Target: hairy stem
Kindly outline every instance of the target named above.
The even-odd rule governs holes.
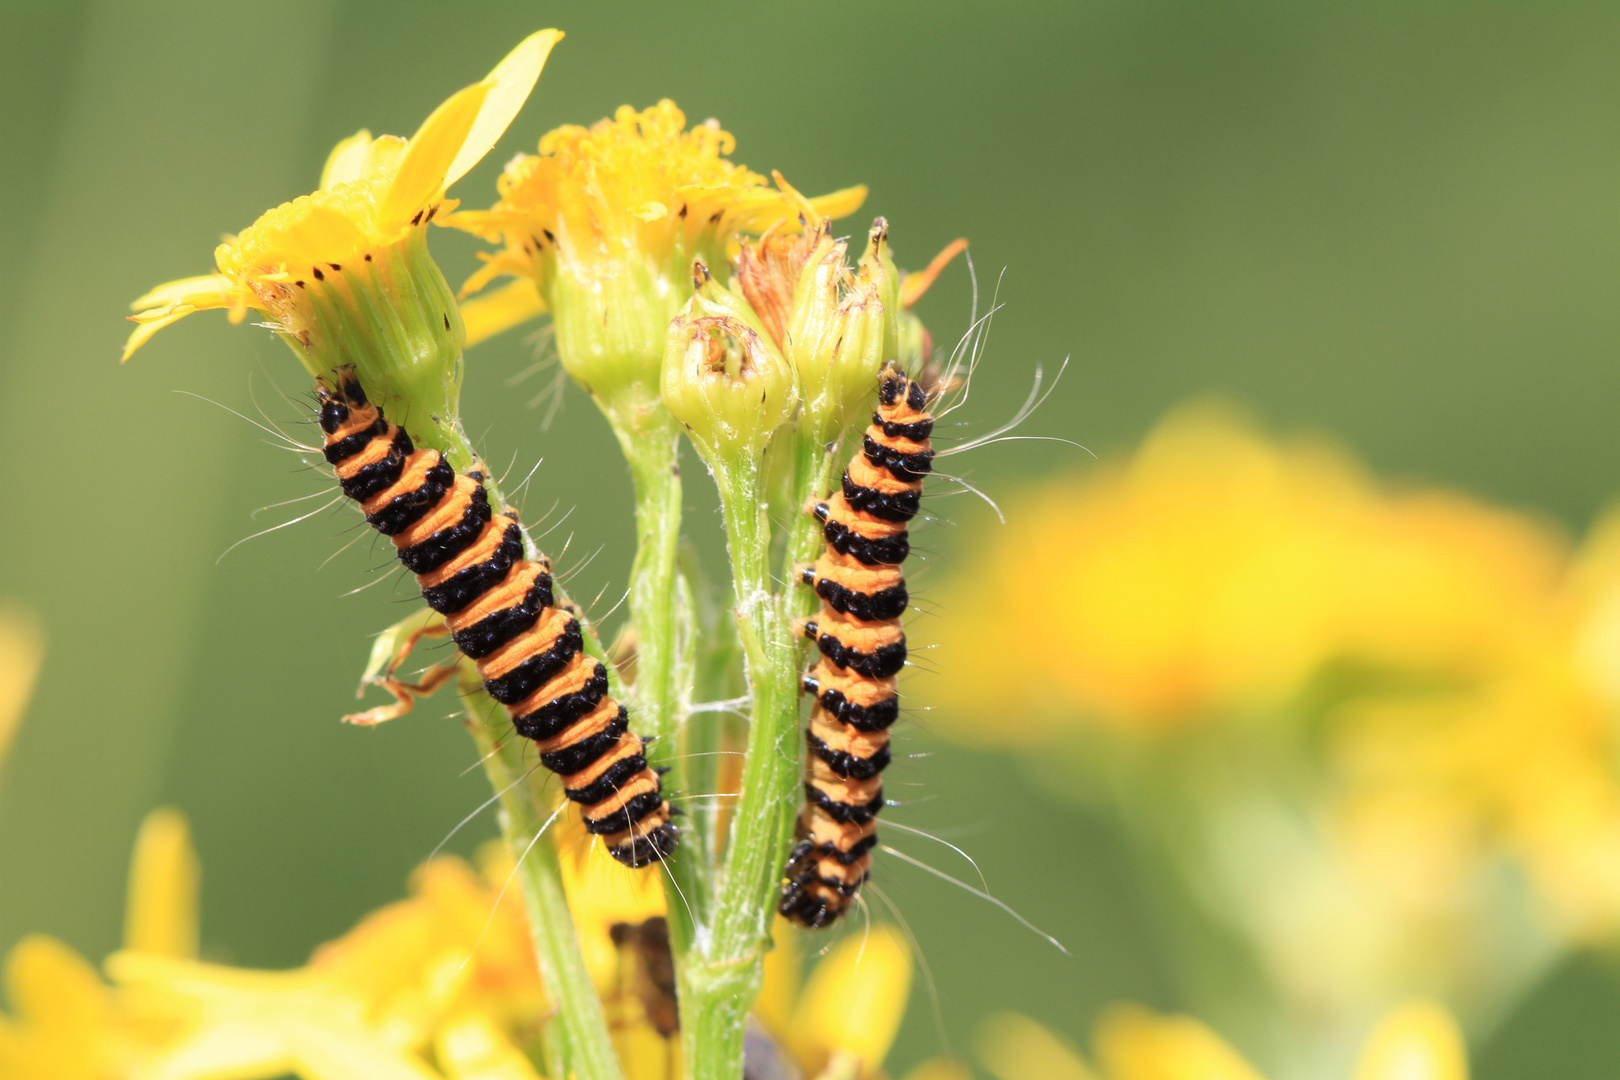
[[[790,621],[782,597],[773,592],[769,568],[770,528],[758,459],[727,460],[713,460],[734,576],[736,615],[744,648],[752,705],[741,796],[732,821],[730,842],[717,885],[713,919],[706,942],[686,959],[686,980],[692,1005],[683,1035],[690,1080],[732,1080],[741,1075],[747,1014],[759,991],[784,854],[790,840],[799,783],[797,660]]]
[[[469,670],[462,680],[466,724],[481,756],[487,776],[500,797],[502,834],[517,863],[516,874],[521,884],[532,940],[544,984],[558,1011],[547,1030],[548,1047],[559,1048],[567,1073],[582,1080],[622,1080],[622,1072],[611,1042],[605,1016],[586,966],[564,889],[554,835],[546,831],[553,818],[541,793],[540,781],[515,782],[533,767],[523,760],[523,741],[505,737],[508,726],[500,709]]]
[[[632,383],[613,402],[599,401],[631,470],[635,498],[637,549],[631,572],[629,606],[636,637],[635,715],[638,731],[651,742],[650,761],[669,770],[668,789],[674,795],[691,792],[686,756],[681,753],[681,731],[690,688],[677,677],[683,641],[690,636],[690,605],[682,603],[677,571],[683,492],[678,460],[680,429],[655,392]],[[707,870],[702,847],[683,829],[683,842],[664,867],[671,943],[677,962],[690,948],[708,902]]]

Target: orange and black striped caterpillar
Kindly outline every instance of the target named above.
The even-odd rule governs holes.
[[[662,795],[660,774],[648,765],[642,740],[628,730],[627,710],[609,695],[605,665],[585,654],[578,618],[554,604],[549,560],[525,560],[520,526],[511,511],[493,512],[480,474],[456,475],[436,449],[416,449],[407,433],[383,417],[349,369],[338,371],[334,387],[317,384],[325,458],[333,466],[344,494],[359,503],[370,525],[393,542],[402,564],[415,575],[428,606],[444,617],[457,647],[475,663],[488,693],[508,709],[517,733],[538,743],[541,763],[561,777],[568,799],[580,803],[586,830],[601,837],[615,860],[637,868],[668,856],[678,842],[670,805]]]
[[[782,915],[812,930],[830,925],[846,911],[869,874],[878,813],[884,803],[880,775],[890,760],[888,729],[899,713],[896,676],[906,662],[906,643],[900,620],[910,601],[900,566],[910,552],[907,525],[918,512],[923,482],[932,469],[932,418],[923,386],[890,369],[881,376],[878,409],[843,477],[841,491],[812,509],[822,524],[825,552],[800,575],[822,600],[822,609],[804,628],[823,656],[803,680],[803,689],[816,697],[807,729],[806,801],[797,823],[797,843],[788,860],[778,908]]]

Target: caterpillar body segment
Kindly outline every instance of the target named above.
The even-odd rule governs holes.
[[[478,474],[456,475],[436,449],[416,449],[407,433],[386,419],[350,372],[339,372],[334,385],[317,384],[325,451],[345,494],[359,502],[369,524],[392,541],[402,564],[416,576],[425,601],[443,617],[456,646],[475,663],[487,691],[509,711],[516,732],[536,743],[542,764],[560,775],[568,799],[580,804],[587,832],[601,836],[611,855],[626,866],[642,867],[671,853],[678,839],[658,772],[648,766],[643,741],[628,729],[627,710],[609,695],[606,667],[586,653],[578,618],[555,604],[549,561],[524,559],[521,527],[510,514],[494,511]]]
[[[869,875],[883,793],[880,775],[891,759],[888,730],[900,714],[896,678],[907,657],[901,618],[910,600],[901,567],[909,552],[908,524],[919,510],[923,480],[932,469],[932,420],[923,386],[894,371],[886,371],[880,381],[879,406],[834,495],[810,509],[821,523],[825,550],[815,563],[800,570],[800,581],[814,590],[823,603],[820,612],[802,628],[822,654],[801,685],[814,701],[806,734],[805,801],[779,899],[780,914],[809,929],[828,927],[845,913]]]

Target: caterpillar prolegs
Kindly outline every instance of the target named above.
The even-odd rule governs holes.
[[[896,676],[906,661],[906,643],[900,620],[910,600],[900,566],[910,552],[907,525],[919,510],[923,480],[931,470],[931,417],[924,387],[896,372],[887,370],[880,380],[879,407],[843,477],[841,490],[812,510],[822,523],[825,553],[801,575],[822,600],[821,611],[804,629],[823,655],[803,681],[803,690],[816,696],[807,731],[806,801],[797,823],[797,842],[787,864],[778,909],[783,916],[812,930],[830,925],[846,911],[869,874],[883,794],[880,775],[890,760],[888,729],[899,716]]]
[[[403,565],[415,575],[427,604],[445,618],[456,646],[475,663],[486,690],[509,710],[517,734],[537,742],[541,763],[559,775],[569,799],[580,804],[587,832],[601,836],[615,860],[635,868],[668,856],[678,839],[658,772],[649,767],[641,739],[628,730],[627,709],[609,695],[605,665],[585,654],[579,620],[554,604],[549,561],[524,559],[521,528],[510,514],[493,510],[478,475],[457,475],[435,449],[416,449],[407,433],[381,415],[350,371],[341,371],[332,386],[318,383],[319,421],[325,436],[325,457],[334,467],[344,495],[359,502],[369,524],[392,541]]]

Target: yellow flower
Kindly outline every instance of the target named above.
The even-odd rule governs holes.
[[[961,655],[968,640],[1018,642],[1022,676],[1011,679],[995,664],[948,664],[939,699],[965,702],[953,714],[966,721],[992,702],[1008,721],[989,726],[962,722],[951,731],[967,739],[1037,743],[1081,717],[1129,727],[1159,728],[1185,724],[1226,710],[1276,705],[1295,694],[1332,646],[1344,567],[1371,511],[1372,493],[1363,474],[1335,450],[1313,444],[1275,446],[1223,411],[1204,407],[1174,412],[1154,431],[1131,462],[1100,467],[1090,477],[1054,480],[1011,509],[1012,527],[985,542],[972,570],[943,599],[942,656]]]
[[[154,1063],[162,1047],[190,1021],[184,1011],[129,989],[107,986],[89,963],[63,944],[42,934],[20,940],[5,959],[5,988],[13,1015],[0,1015],[0,1075],[10,1080],[95,1080],[132,1075]],[[170,956],[195,955],[197,868],[184,819],[173,810],[157,810],[142,825],[130,874],[125,946]]]
[[[1260,1074],[1208,1027],[1187,1016],[1159,1016],[1137,1006],[1121,1005],[1107,1011],[1098,1023],[1092,1044],[1104,1074],[1111,1080],[1262,1080]]]
[[[1431,1002],[1414,1001],[1389,1012],[1375,1029],[1364,1046],[1354,1074],[1354,1080],[1468,1080],[1466,1047],[1456,1022],[1444,1008]]]
[[[455,206],[444,192],[488,152],[525,102],[561,32],[547,29],[527,37],[481,81],[459,91],[438,107],[409,140],[360,132],[337,145],[326,162],[318,191],[274,208],[215,250],[217,273],[165,283],[134,302],[136,328],[125,345],[125,360],[161,329],[199,310],[225,309],[235,323],[251,310],[261,313],[315,377],[348,363],[358,366],[362,382],[398,422],[453,415],[459,389],[463,331],[454,299],[426,248],[427,223]]]
[[[764,986],[754,1012],[767,1031],[792,1053],[807,1076],[836,1075],[852,1077],[879,1077],[883,1060],[904,1017],[911,981],[911,953],[903,937],[894,927],[876,923],[867,931],[851,934],[832,948],[801,985],[800,976],[800,934],[778,919],[775,935],[776,946],[766,959]]]
[[[944,591],[939,698],[954,705],[931,722],[965,740],[1041,747],[1046,770],[1085,769],[1084,791],[1111,792],[1221,925],[1241,935],[1297,1022],[1344,1029],[1396,997],[1438,994],[1471,1021],[1509,1003],[1563,942],[1596,940],[1620,927],[1620,774],[1610,692],[1620,590],[1620,526],[1600,528],[1574,579],[1563,540],[1535,519],[1445,491],[1391,491],[1340,450],[1271,439],[1217,411],[1174,412],[1130,461],[1043,485],[1011,513],[1012,527],[987,542],[971,573]],[[1018,676],[995,664],[952,664],[990,639],[1017,643]]]
[[[1225,412],[1204,407],[1175,411],[1160,424],[1129,463],[1104,465],[1087,478],[1052,481],[1015,508],[1013,528],[989,541],[972,574],[945,600],[947,644],[969,638],[1018,640],[1034,678],[1008,681],[987,665],[949,665],[953,691],[981,703],[1010,691],[1029,695],[1010,711],[1020,723],[960,729],[965,737],[1039,741],[1079,716],[1132,729],[1173,727],[1226,714],[1274,709],[1292,700],[1329,661],[1342,660],[1453,678],[1485,676],[1557,632],[1563,608],[1557,594],[1564,556],[1560,541],[1536,522],[1445,492],[1388,495],[1345,453],[1316,443],[1271,441]],[[995,596],[995,605],[971,602],[970,596]]]
[[[513,859],[503,844],[485,847],[481,873],[455,858],[433,858],[414,873],[409,897],[373,912],[345,936],[319,947],[306,967],[289,972],[259,972],[119,955],[109,965],[122,982],[179,998],[200,1015],[187,1038],[162,1058],[172,1080],[205,1079],[232,1069],[231,1075],[272,1076],[296,1066],[312,1077],[340,1076],[341,1061],[364,1062],[381,1077],[437,1076],[425,1062],[434,1060],[447,1078],[519,1080],[537,1075],[523,1048],[534,1045],[551,1008],[536,966],[520,891],[512,881]],[[605,997],[613,989],[616,958],[609,930],[614,921],[639,921],[664,910],[656,879],[629,873],[581,836],[564,859],[565,880],[590,969]],[[645,1023],[614,1032],[621,1051],[639,1045]],[[632,1076],[660,1076],[668,1054],[659,1053],[657,1070],[630,1071]]]
[[[639,924],[666,913],[665,896],[660,875],[630,871],[605,854],[600,844],[592,841],[577,815],[567,813],[556,825],[564,885],[579,934],[585,963],[599,991],[605,992],[614,985],[618,972],[618,949],[612,941],[612,927],[617,923]]]
[[[0,769],[4,764],[7,753],[19,727],[44,657],[43,633],[32,615],[20,609],[0,607]]]
[[[998,1080],[1094,1080],[1096,1075],[1086,1064],[1078,1051],[1065,1040],[1029,1018],[1013,1013],[999,1013],[989,1017],[981,1024],[978,1034],[978,1055],[989,1072]]]
[[[503,245],[462,290],[463,295],[479,290],[500,275],[512,275],[515,282],[464,305],[469,342],[475,343],[549,310],[553,314],[559,356],[574,378],[600,396],[630,381],[654,388],[667,325],[691,294],[691,265],[696,258],[723,275],[739,237],[793,217],[800,211],[788,188],[770,189],[765,178],[727,159],[736,141],[713,120],[687,129],[685,115],[667,99],[640,113],[627,106],[589,128],[565,125],[543,136],[537,154],[514,158],[498,181],[500,199],[490,211],[456,213],[449,222]],[[864,200],[866,188],[856,186],[810,202],[816,214],[835,217],[851,213]]]
[[[1204,1024],[1186,1016],[1162,1016],[1133,1005],[1110,1008],[1098,1023],[1092,1044],[1100,1068],[1094,1072],[1075,1049],[1034,1021],[1011,1013],[990,1017],[980,1030],[979,1051],[986,1067],[997,1080],[1197,1080],[1263,1080],[1260,1073]],[[1354,1070],[1353,1080],[1467,1080],[1466,1054],[1459,1029],[1449,1013],[1438,1005],[1417,1000],[1389,1011],[1368,1036]]]

